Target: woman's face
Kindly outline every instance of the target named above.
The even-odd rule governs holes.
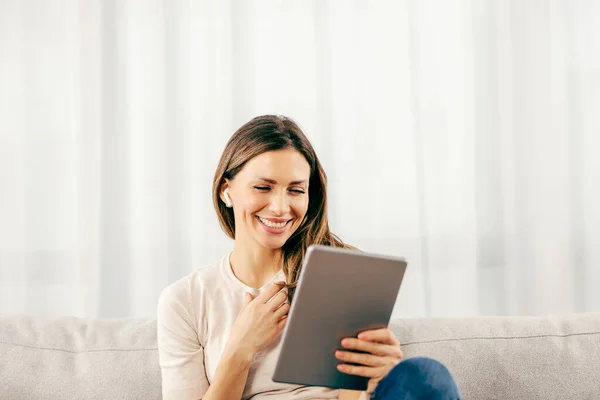
[[[235,221],[236,240],[253,240],[262,246],[271,249],[280,249],[302,222],[306,214],[309,202],[308,193],[308,187],[310,175],[310,167],[304,156],[295,149],[282,150],[265,152],[248,161],[233,179],[226,184],[223,188],[229,187],[229,196],[233,205]]]

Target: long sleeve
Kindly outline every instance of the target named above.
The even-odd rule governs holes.
[[[189,286],[185,280],[179,280],[163,290],[158,300],[157,315],[157,336],[159,359],[162,381],[162,394],[164,400],[201,399],[209,388],[209,384],[204,367],[204,350],[199,340],[197,326],[192,308]]]

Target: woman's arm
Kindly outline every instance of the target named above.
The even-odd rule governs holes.
[[[215,373],[214,379],[205,395],[202,398],[202,400],[241,399],[243,392],[248,376],[252,357],[239,354],[224,354],[221,358]]]
[[[209,382],[204,367],[204,348],[200,342],[197,330],[197,323],[193,315],[188,282],[184,280],[180,280],[163,290],[158,300],[157,315],[157,336],[159,363],[161,371],[162,396],[164,400],[173,400],[178,399],[195,400],[203,397],[209,387]]]
[[[255,298],[246,292],[246,302],[233,324],[225,349],[220,359],[214,378],[210,385],[204,367],[204,350],[193,314],[189,293],[184,281],[180,281],[164,290],[159,298],[157,314],[157,336],[162,382],[163,400],[177,399],[196,400],[200,398],[206,400],[241,399],[248,376],[251,362],[255,354],[265,348],[284,328],[289,306],[286,302],[287,293],[281,290],[282,285],[278,283],[272,285]]]
[[[158,308],[157,331],[160,364],[161,368],[163,400],[199,400],[241,399],[248,376],[253,352],[242,350],[225,351],[220,360],[210,385],[204,369],[204,349],[198,340],[198,336],[194,328],[195,322],[190,314],[187,299],[187,294],[183,285],[176,285],[164,291],[159,300]]]

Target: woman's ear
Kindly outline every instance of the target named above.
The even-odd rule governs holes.
[[[228,188],[223,191],[224,200],[227,207],[230,208],[233,206],[230,198],[228,192],[229,192],[229,188]]]
[[[221,193],[220,197],[227,207],[230,208],[233,206],[230,195],[229,194],[229,182],[227,181],[221,185]]]

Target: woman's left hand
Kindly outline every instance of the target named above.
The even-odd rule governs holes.
[[[360,333],[357,338],[346,338],[342,340],[342,347],[351,351],[335,351],[336,359],[346,362],[338,365],[338,370],[347,374],[360,376],[369,378],[367,394],[371,395],[379,383],[403,358],[403,354],[400,348],[400,343],[389,328],[385,328],[375,330],[365,331]],[[345,363],[360,364],[358,365],[348,365]],[[359,351],[364,353],[357,353],[353,351]]]

